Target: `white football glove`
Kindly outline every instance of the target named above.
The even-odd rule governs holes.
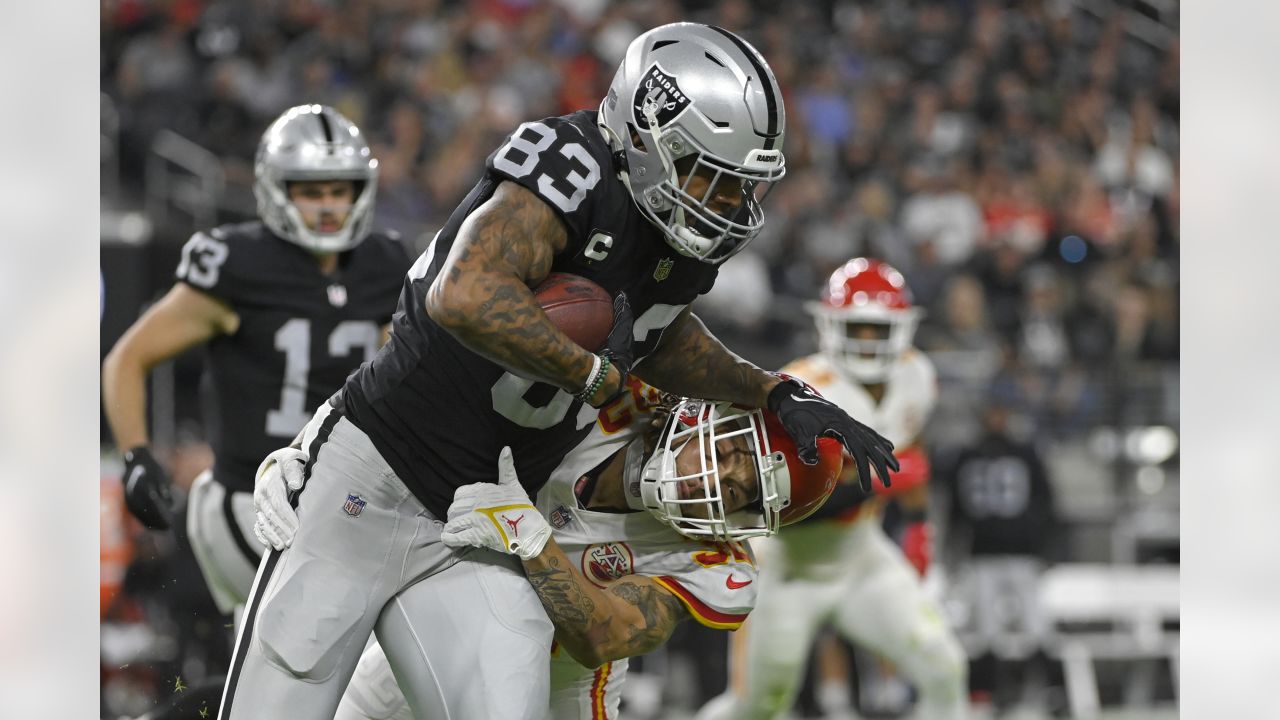
[[[277,550],[281,550],[290,545],[298,529],[298,517],[289,500],[289,492],[301,489],[304,479],[304,468],[309,456],[300,449],[286,447],[273,452],[260,464],[255,476],[254,501],[256,513],[254,533],[261,543]]]
[[[498,459],[499,483],[475,483],[459,487],[448,510],[448,521],[444,527],[441,538],[445,545],[452,548],[483,547],[518,556],[521,560],[529,560],[541,553],[552,533],[551,527],[531,503],[525,490],[519,485],[510,448],[504,447]]]

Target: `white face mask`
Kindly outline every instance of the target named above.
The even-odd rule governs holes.
[[[791,485],[783,453],[770,451],[761,411],[736,408],[729,404],[684,400],[674,409],[660,435],[657,446],[642,465],[632,456],[633,452],[643,455],[643,449],[628,448],[627,468],[630,474],[626,477],[628,502],[634,504],[634,487],[638,484],[640,503],[646,510],[681,534],[696,539],[727,541],[774,534],[780,523],[780,513],[789,501]],[[746,439],[760,491],[758,509],[746,509],[731,513],[726,512],[717,448],[718,441],[741,437]],[[677,458],[685,447],[691,443],[700,466],[692,472],[682,472],[677,465]],[[640,465],[638,483],[634,474],[636,465]],[[689,486],[699,487],[700,491],[689,492]]]

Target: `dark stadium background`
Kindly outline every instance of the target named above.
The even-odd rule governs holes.
[[[941,400],[925,436],[934,460],[941,562],[932,578],[970,655],[976,717],[1089,716],[1096,703],[1105,717],[1176,717],[1179,535],[1179,19],[1174,0],[759,2],[405,0],[121,1],[101,5],[102,265],[106,288],[101,338],[103,355],[143,308],[168,288],[181,245],[195,229],[253,216],[251,154],[265,125],[286,107],[305,102],[331,103],[368,133],[381,166],[376,223],[402,231],[417,252],[476,179],[486,156],[518,122],[597,105],[630,38],[655,25],[690,18],[741,32],[768,58],[786,94],[788,177],[769,198],[766,232],[731,262],[698,312],[730,347],[771,368],[816,348],[804,306],[837,263],[857,254],[877,255],[901,268],[927,314],[916,340],[938,367]],[[101,716],[133,715],[230,655],[225,632],[184,543],[105,516],[102,529],[133,558],[102,572],[123,572],[123,591],[103,603]],[[1006,411],[1009,435],[1043,460],[1054,495],[1048,529],[993,548],[956,502],[955,460],[979,440],[984,413],[993,406]],[[623,715],[683,716],[722,688],[724,637],[686,625],[669,650],[645,659]],[[199,412],[200,355],[196,351],[157,371],[151,381],[153,438],[178,483],[188,483],[209,462]],[[1001,585],[1001,559],[1024,554],[1035,576],[1031,585]],[[109,494],[120,465],[103,422],[103,494]]]

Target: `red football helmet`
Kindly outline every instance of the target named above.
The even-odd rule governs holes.
[[[787,526],[804,519],[819,509],[832,493],[842,471],[843,457],[843,446],[839,440],[828,437],[818,437],[818,463],[812,466],[806,465],[799,459],[795,442],[786,431],[775,413],[766,409],[763,413],[770,450],[783,453],[786,462],[790,492],[789,503],[780,514],[780,526]]]
[[[648,511],[682,535],[701,540],[728,541],[775,534],[781,526],[791,524],[814,512],[832,493],[842,468],[842,445],[833,438],[819,438],[819,463],[810,467],[799,461],[795,445],[774,413],[766,409],[745,409],[729,404],[687,399],[676,405],[663,429],[657,446],[642,470],[640,484],[641,500]],[[729,512],[725,505],[726,488],[721,484],[720,440],[743,437],[752,455],[759,491],[757,499],[736,512]],[[682,471],[677,465],[677,458],[691,443],[699,462],[697,469]]]
[[[819,302],[808,303],[808,308],[815,318],[821,350],[839,367],[860,382],[882,382],[892,365],[911,345],[922,311],[913,306],[911,293],[901,273],[891,266],[875,259],[858,257],[848,261],[831,275]],[[875,333],[874,339],[863,336],[868,325]]]

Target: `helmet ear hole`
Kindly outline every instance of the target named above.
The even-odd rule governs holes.
[[[632,144],[642,153],[649,154],[649,150],[645,144],[642,137],[636,128],[632,123],[628,122],[626,125],[629,131]]]
[[[677,175],[687,177],[691,175],[695,172],[695,167],[697,160],[697,156],[689,154],[674,160],[673,166]]]

